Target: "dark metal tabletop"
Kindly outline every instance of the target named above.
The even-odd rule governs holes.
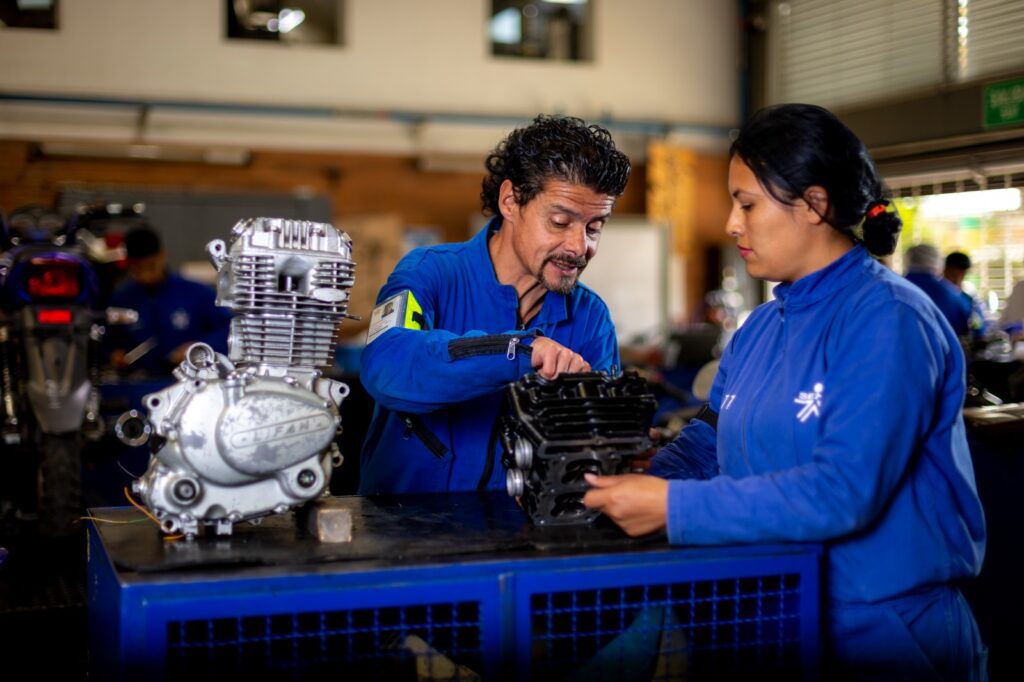
[[[601,551],[631,547],[667,547],[664,535],[638,539],[630,538],[604,518],[583,527],[535,528],[515,502],[503,492],[332,498],[351,511],[353,522],[352,541],[343,543],[319,543],[296,518],[296,512],[266,517],[260,525],[236,524],[232,536],[201,535],[194,540],[166,541],[156,525],[136,509],[121,507],[91,509],[89,515],[115,523],[94,523],[92,532],[97,532],[112,562],[120,570],[144,575],[186,570],[253,567],[314,567],[341,562],[395,566],[467,559],[510,558]]]

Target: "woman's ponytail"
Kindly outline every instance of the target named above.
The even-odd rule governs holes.
[[[887,199],[881,199],[871,204],[866,212],[862,226],[862,233],[860,239],[870,254],[877,256],[885,256],[894,252],[902,227],[902,220],[896,210]]]

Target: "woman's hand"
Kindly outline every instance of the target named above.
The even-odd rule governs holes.
[[[668,493],[668,481],[654,476],[638,474],[630,474],[614,476],[597,476],[589,473],[584,475],[591,488],[582,499],[587,508],[597,508],[617,524],[630,536],[644,535],[663,529],[666,524]]]

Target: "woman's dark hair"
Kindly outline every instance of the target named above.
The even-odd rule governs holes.
[[[618,197],[623,193],[631,170],[630,159],[617,149],[608,130],[597,125],[587,125],[580,118],[539,115],[529,126],[516,129],[500,142],[485,162],[488,173],[482,183],[481,197],[484,213],[490,215],[499,215],[499,190],[505,178],[511,181],[517,203],[521,206],[526,204],[542,191],[547,180],[552,179],[585,186],[597,193]]]
[[[730,157],[738,157],[750,168],[766,191],[778,201],[790,205],[802,198],[811,186],[821,186],[828,193],[828,206],[822,217],[831,226],[865,246],[870,253],[879,256],[892,254],[902,226],[900,215],[890,205],[888,191],[864,145],[835,115],[822,107],[804,104],[784,104],[761,109],[742,127],[730,150]]]

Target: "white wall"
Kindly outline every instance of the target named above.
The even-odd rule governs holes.
[[[616,215],[603,229],[597,256],[590,262],[580,280],[596,291],[609,308],[620,344],[637,343],[636,339],[663,331],[669,321],[681,313],[681,300],[669,301],[667,297],[670,264],[675,258],[668,246],[669,238],[667,226],[650,223],[644,217]],[[682,292],[683,284],[677,283],[675,291]]]
[[[547,63],[490,57],[486,31],[488,0],[346,0],[345,47],[302,47],[230,41],[223,38],[224,11],[221,0],[69,0],[60,3],[59,31],[0,29],[0,92],[80,96],[201,100],[212,102],[334,107],[349,110],[453,112],[471,114],[529,116],[542,111],[681,124],[732,126],[738,119],[738,28],[736,0],[595,0],[595,60],[589,64]]]

